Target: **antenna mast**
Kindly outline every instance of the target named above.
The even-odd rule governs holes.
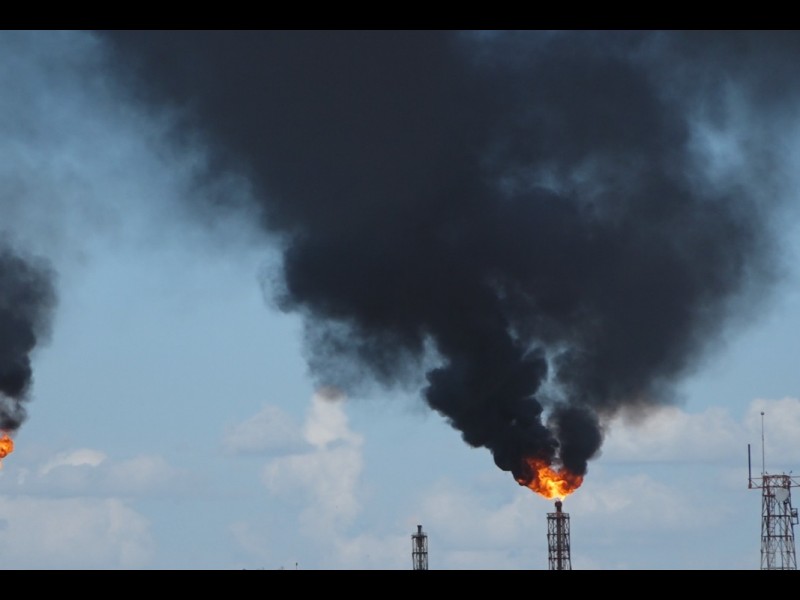
[[[762,471],[761,473],[763,477],[766,473],[765,462],[765,458],[764,425],[764,411],[761,411],[760,416],[761,414],[761,430],[762,452]]]
[[[798,523],[798,510],[791,505],[791,487],[800,487],[800,479],[785,474],[773,475],[768,474],[765,467],[764,444],[764,413],[762,410],[762,477],[754,479],[751,472],[750,446],[748,443],[748,488],[762,489],[761,566],[762,570],[797,570],[793,527]]]

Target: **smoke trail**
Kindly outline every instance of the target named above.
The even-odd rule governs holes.
[[[27,416],[25,405],[29,398],[29,392],[32,381],[31,353],[49,332],[51,316],[56,300],[52,272],[48,266],[40,261],[21,257],[6,246],[0,246],[0,430],[13,431],[18,429]]]
[[[799,46],[797,34],[658,32],[467,33],[422,31],[204,32],[125,32],[106,34],[142,99],[187,109],[186,124],[204,131],[218,152],[219,168],[239,168],[249,173],[263,202],[265,230],[279,236],[285,247],[275,295],[281,309],[304,315],[309,339],[310,365],[324,382],[349,389],[349,375],[365,373],[385,385],[401,383],[418,369],[426,370],[425,399],[461,433],[467,444],[489,448],[498,467],[524,477],[523,458],[538,457],[582,475],[601,446],[603,421],[621,409],[674,401],[673,383],[696,366],[754,286],[766,285],[772,276],[771,199],[781,184],[773,135],[792,110],[797,68],[784,48]],[[724,134],[738,142],[718,150]]]

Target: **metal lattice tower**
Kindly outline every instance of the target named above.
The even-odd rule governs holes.
[[[422,530],[422,526],[418,524],[418,529],[416,534],[412,534],[412,558],[413,570],[428,570],[428,541],[427,536]]]
[[[570,522],[569,514],[562,512],[562,502],[559,500],[555,502],[556,512],[547,514],[548,524],[548,531],[547,535],[548,543],[548,552],[549,570],[571,570],[570,545]]]
[[[762,473],[760,478],[753,478],[751,472],[750,445],[748,445],[748,455],[749,489],[762,489],[761,546],[761,570],[797,570],[794,534],[794,525],[798,524],[798,510],[791,505],[791,488],[800,486],[798,478],[783,474],[768,474],[765,469],[763,454],[763,411],[762,414]]]

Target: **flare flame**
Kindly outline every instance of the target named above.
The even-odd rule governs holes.
[[[583,481],[583,476],[575,474],[563,467],[554,470],[546,461],[536,458],[526,458],[522,476],[515,477],[518,483],[529,488],[538,494],[548,499],[554,498],[562,500],[579,488]]]
[[[3,432],[2,437],[0,437],[0,468],[2,468],[2,459],[12,452],[14,448],[14,445],[13,441],[6,432]]]

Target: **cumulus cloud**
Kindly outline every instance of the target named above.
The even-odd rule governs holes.
[[[87,448],[60,452],[52,457],[44,459],[40,465],[31,467],[20,466],[11,471],[14,475],[12,483],[14,492],[28,494],[32,493],[53,496],[104,496],[109,495],[142,496],[169,490],[176,491],[191,485],[191,476],[186,472],[171,466],[163,457],[154,455],[142,455],[123,460],[113,461],[103,451]]]
[[[300,427],[290,415],[276,406],[266,405],[258,413],[240,423],[227,427],[224,433],[222,441],[223,448],[227,453],[236,455],[283,454],[299,451],[307,446]]]
[[[531,533],[531,524],[530,513],[535,509],[531,493],[515,494],[511,500],[497,505],[485,505],[481,498],[448,482],[439,482],[422,499],[420,512],[423,522],[435,522],[440,533],[445,535],[453,542],[459,544],[469,544],[480,537],[482,546],[489,545],[496,547],[507,546]]]
[[[760,447],[757,451],[755,446],[760,446],[762,418],[761,414],[763,411],[764,437],[764,454],[766,461],[767,471],[773,471],[788,464],[798,465],[800,461],[800,407],[800,399],[789,397],[776,400],[757,399],[751,403],[744,418],[744,424],[747,434],[747,440],[752,442],[754,460],[757,452],[760,456]]]
[[[720,461],[736,453],[740,456],[742,442],[745,438],[742,424],[736,422],[726,409],[713,407],[701,413],[691,414],[676,407],[664,407],[653,411],[644,419],[635,422],[627,421],[622,416],[611,423],[607,440],[602,455],[609,460],[627,462],[699,461]]]
[[[307,441],[317,448],[322,449],[337,442],[344,443],[356,447],[360,446],[363,438],[350,430],[347,417],[343,407],[345,400],[344,395],[329,388],[324,388],[313,396],[312,405],[304,429],[304,436]]]
[[[703,506],[705,502],[699,494],[700,486],[690,485],[676,487],[655,479],[646,474],[637,474],[629,476],[595,479],[565,501],[564,505],[578,514],[599,524],[604,528],[611,527],[619,530],[644,529],[651,531],[687,529],[720,521],[725,513],[724,507]]]
[[[328,556],[327,561],[330,568],[358,569],[411,569],[411,540],[410,535],[394,535],[380,536],[372,533],[354,536],[349,538],[343,537],[336,540],[334,544],[335,551]]]
[[[228,528],[229,533],[237,545],[254,561],[262,565],[272,563],[274,545],[271,537],[268,533],[257,528],[245,521],[237,521],[230,524]]]
[[[243,553],[250,556],[251,561],[291,568],[297,563],[302,570],[306,560],[313,568],[330,569],[407,569],[411,567],[411,534],[417,527],[383,533],[376,529],[354,532],[350,528],[362,512],[364,495],[361,480],[364,464],[362,435],[351,429],[346,410],[346,396],[335,388],[323,388],[314,393],[303,424],[296,425],[277,407],[267,407],[246,421],[227,430],[224,437],[226,448],[239,454],[265,450],[270,443],[264,438],[281,439],[269,451],[284,453],[270,459],[262,469],[262,480],[272,497],[288,499],[294,508],[296,523],[294,529],[311,541],[294,550],[301,552],[298,556],[285,556],[291,547],[276,548],[272,542],[275,531],[253,522],[241,521],[231,524],[229,531]],[[303,447],[297,447],[296,439],[302,440]]]
[[[57,500],[25,496],[11,498],[0,496],[0,562],[5,569],[121,569],[145,567],[153,557],[154,547],[148,520],[119,499],[74,498]]]
[[[105,481],[108,485],[108,489],[114,493],[134,495],[157,492],[169,488],[174,490],[190,482],[189,474],[173,467],[162,457],[157,455],[142,455],[118,462],[105,474]]]
[[[38,469],[38,475],[43,477],[55,469],[62,466],[74,467],[85,465],[96,467],[106,461],[107,457],[103,452],[92,449],[85,448],[57,453],[54,457],[44,462]]]
[[[350,430],[342,398],[323,392],[314,395],[303,430],[303,437],[312,447],[312,451],[275,458],[266,465],[263,471],[263,480],[270,492],[280,495],[302,493],[307,506],[298,517],[304,531],[318,534],[324,531],[331,533],[351,522],[360,509],[357,487],[363,464],[362,448],[363,440],[362,436]]]
[[[28,463],[12,462],[1,473],[4,494],[0,495],[0,563],[4,568],[37,569],[131,569],[148,568],[156,559],[156,542],[149,519],[136,508],[136,502],[166,494],[181,494],[192,489],[193,480],[186,471],[173,467],[160,455],[141,455],[117,461],[98,449],[77,448],[35,458],[35,452],[20,457]]]
[[[765,412],[766,445],[767,455],[795,463],[800,461],[800,448],[796,442],[800,437],[800,399],[785,398],[778,400],[757,399],[751,402],[743,419],[738,422],[725,408],[713,407],[699,413],[689,413],[677,407],[666,407],[653,411],[645,418],[629,421],[622,415],[610,423],[608,436],[603,449],[603,460],[610,462],[662,462],[727,463],[742,461],[747,443],[760,442],[761,412]]]

